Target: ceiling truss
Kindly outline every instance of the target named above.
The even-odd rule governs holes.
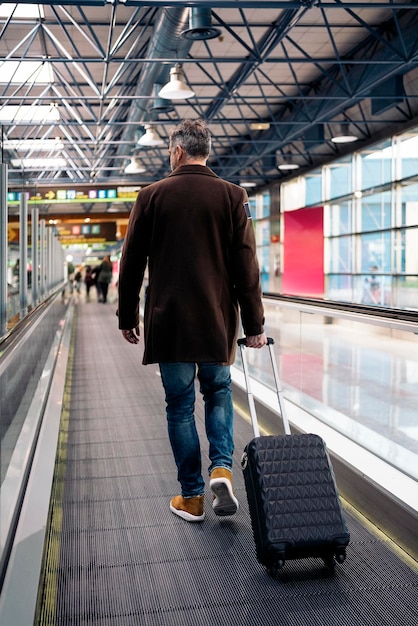
[[[293,158],[300,167],[299,172],[308,171],[352,151],[354,146],[338,146],[329,140],[337,124],[357,133],[359,147],[418,126],[418,2],[362,2],[219,0],[210,2],[212,25],[221,30],[221,35],[211,40],[186,40],[181,34],[188,26],[192,7],[209,7],[208,3],[149,2],[84,0],[76,2],[40,2],[37,17],[19,17],[17,9],[8,17],[0,17],[0,120],[2,132],[2,160],[9,164],[9,182],[14,187],[99,183],[103,185],[148,184],[168,174],[168,132],[183,117],[200,117],[208,121],[214,139],[210,166],[221,176],[234,182],[252,182],[258,189],[296,174],[277,169],[279,160]],[[187,100],[165,101],[165,108],[156,108],[155,86],[168,80],[169,68],[180,62],[195,96]],[[142,148],[137,144],[146,124],[153,124],[165,143],[162,147]],[[27,164],[26,159],[59,156],[62,164],[51,168]],[[124,174],[125,166],[134,155],[147,171],[134,177]],[[23,120],[10,116],[13,109],[27,112]],[[263,130],[253,130],[260,121],[267,125]],[[19,9],[32,3],[20,0]],[[45,118],[34,115],[45,109]],[[49,119],[51,110],[57,119]]]

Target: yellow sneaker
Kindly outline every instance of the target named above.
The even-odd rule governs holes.
[[[210,487],[213,493],[213,508],[216,515],[221,516],[226,516],[235,514],[239,507],[238,501],[233,492],[232,483],[232,472],[226,468],[220,467],[215,467],[210,475]]]
[[[194,497],[186,498],[180,495],[173,498],[170,503],[170,510],[175,514],[189,522],[199,522],[203,521],[205,516],[204,509],[204,495]]]

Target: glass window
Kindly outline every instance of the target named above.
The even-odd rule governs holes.
[[[249,204],[251,216],[253,220],[256,218],[256,210],[257,200],[257,196],[253,196],[249,198]]]
[[[329,268],[325,269],[326,273],[352,273],[352,263],[353,241],[351,236],[344,236],[342,237],[334,237],[329,240]]]
[[[349,275],[340,275],[328,275],[326,282],[326,295],[328,299],[347,302],[353,302],[353,276]]]
[[[393,260],[392,266],[393,268],[393,272],[397,274],[405,272],[405,230],[394,230],[394,237]]]
[[[400,221],[399,225],[410,226],[418,225],[418,184],[415,184],[399,188],[401,206]]]
[[[269,269],[270,261],[270,253],[269,246],[262,246],[257,248],[257,255],[259,263],[260,268],[261,280],[261,287],[263,292],[268,291],[269,283],[269,275],[270,267]]]
[[[418,135],[407,137],[399,144],[399,152],[401,160],[401,178],[406,178],[418,174],[418,161],[417,157],[418,151]]]
[[[393,151],[390,139],[383,142],[361,153],[361,179],[362,181],[361,188],[365,190],[392,180],[392,159]]]
[[[394,297],[393,295],[394,302],[393,306],[400,308],[418,311],[417,297],[418,287],[418,276],[411,277],[409,276],[402,276],[396,278],[394,282]]]
[[[262,195],[262,215],[259,217],[268,217],[270,214],[270,210],[271,202],[270,193],[265,191]]]
[[[305,206],[305,178],[301,177],[302,178],[296,178],[286,183],[283,183],[280,187],[280,203],[284,211],[294,210]]]
[[[312,206],[322,202],[322,170],[318,170],[313,172],[306,176],[306,197],[305,206]]]
[[[414,274],[418,280],[418,228],[409,228],[402,231],[405,252],[404,253],[404,265],[402,269],[406,274]],[[416,301],[415,308],[418,308],[418,298],[416,295]]]
[[[280,202],[281,212],[324,204],[324,256],[326,287],[325,297],[333,299],[406,308],[418,309],[418,158],[418,128],[404,134],[385,140],[307,174],[280,185]],[[266,240],[261,236],[260,242]]]
[[[391,226],[391,199],[392,195],[391,191],[387,191],[387,192],[375,194],[370,196],[364,196],[361,201],[361,223],[358,230],[367,231],[379,230],[383,228],[387,228]]]
[[[392,238],[392,231],[360,235],[361,248],[360,273],[378,273],[391,271],[391,264],[392,248],[391,244]]]
[[[336,198],[340,196],[346,195],[352,191],[352,156],[350,155],[329,166],[330,191],[329,196],[331,198]]]
[[[352,216],[353,218],[353,202],[350,200],[344,202],[329,205],[329,221],[330,235],[334,235],[347,234],[353,231]]]
[[[258,246],[269,246],[270,242],[270,221],[267,219],[263,220],[258,220],[256,223],[256,242]]]

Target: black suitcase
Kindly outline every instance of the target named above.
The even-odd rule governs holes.
[[[321,558],[329,568],[344,561],[350,537],[344,518],[333,471],[325,443],[320,437],[314,434],[292,435],[285,411],[273,347],[274,340],[269,338],[268,343],[281,416],[283,420],[285,435],[260,436],[259,431],[245,353],[245,338],[239,341],[253,429],[255,438],[246,445],[241,461],[258,561],[274,576],[287,560],[314,557]]]

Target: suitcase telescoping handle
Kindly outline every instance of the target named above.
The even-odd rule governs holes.
[[[248,365],[245,352],[246,342],[246,338],[242,338],[237,340],[240,349],[245,381],[246,385],[250,413],[254,436],[259,438],[260,434],[254,400],[251,388],[251,383],[248,369]],[[268,336],[267,341],[276,389],[280,412],[283,422],[285,434],[289,435],[291,432],[284,404],[281,385],[278,373],[277,365],[273,347],[274,343],[274,339]]]

